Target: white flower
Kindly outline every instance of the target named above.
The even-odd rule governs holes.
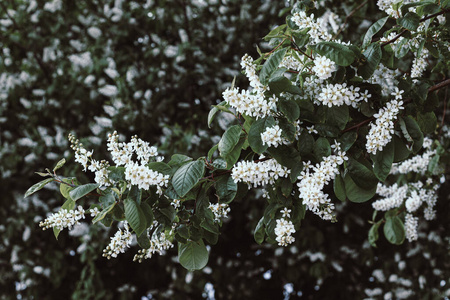
[[[110,243],[103,252],[103,257],[107,257],[109,260],[112,256],[112,258],[116,258],[119,253],[124,253],[126,249],[130,247],[132,239],[132,236],[127,222],[125,221],[123,222],[124,228],[124,230],[120,229],[115,233],[114,237],[111,237],[111,241]]]
[[[62,231],[65,227],[71,229],[75,224],[79,224],[79,220],[84,219],[85,217],[85,210],[80,206],[78,206],[77,209],[72,210],[62,209],[57,213],[51,215],[46,219],[39,224],[40,227],[43,227],[43,231],[50,228],[55,228]]]
[[[286,218],[276,219],[276,228],[275,226],[274,232],[276,236],[276,240],[280,246],[286,246],[294,242],[295,238],[291,236],[295,231],[294,225],[291,221],[284,219]]]
[[[319,78],[323,80],[327,79],[332,76],[331,75],[336,69],[335,63],[329,59],[323,56],[319,56],[314,59],[314,64],[313,71]]]
[[[221,218],[227,218],[230,211],[228,204],[223,204],[225,203],[219,204],[220,203],[212,204],[210,203],[209,207],[208,208],[213,212],[214,216],[214,222],[219,222]]]
[[[290,173],[289,169],[281,165],[274,159],[270,159],[268,160],[259,162],[243,161],[237,163],[232,170],[231,176],[236,183],[241,182],[247,183],[255,187],[268,184],[273,184],[278,178],[283,177],[287,177]]]

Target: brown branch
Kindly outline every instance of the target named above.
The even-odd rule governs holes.
[[[407,29],[403,29],[399,34],[392,39],[381,44],[381,47],[383,47],[394,42],[398,39],[409,30]],[[445,9],[440,12],[430,15],[421,19],[420,18],[420,22],[423,22],[434,17],[444,14],[450,11],[450,9]]]
[[[353,10],[347,15],[344,21],[344,24],[339,28],[338,32],[334,35],[333,40],[336,39],[343,30],[347,24],[349,20],[355,13],[369,2],[370,1],[366,0]]]
[[[428,93],[429,93],[433,92],[442,88],[450,85],[450,79],[447,79],[429,88]]]
[[[360,129],[358,128],[366,124],[371,122],[371,121],[375,119],[376,118],[372,117],[370,118],[365,120],[357,124],[346,129],[342,131],[344,133],[350,131],[354,129]]]

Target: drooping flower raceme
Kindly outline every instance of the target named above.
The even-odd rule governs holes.
[[[221,219],[222,218],[227,218],[230,211],[229,205],[224,203],[217,203],[213,204],[211,202],[208,208],[213,212],[214,216],[214,220],[215,222],[219,222]]]
[[[43,227],[43,231],[50,228],[55,228],[62,231],[65,227],[71,229],[75,224],[79,224],[79,220],[84,219],[85,217],[85,211],[82,206],[78,206],[77,209],[70,210],[64,209],[60,209],[60,211],[51,215],[46,219],[39,224],[40,227]]]
[[[377,151],[382,151],[384,147],[391,141],[394,130],[394,122],[397,118],[397,116],[401,109],[403,109],[403,101],[392,100],[386,104],[386,107],[380,109],[378,113],[374,115],[376,122],[370,124],[370,130],[367,136],[367,140],[366,147],[368,153],[376,154]]]
[[[274,127],[267,127],[265,131],[261,134],[261,138],[263,145],[268,145],[269,147],[273,146],[276,147],[281,144],[288,144],[289,142],[287,139],[282,136],[282,132],[281,128],[277,125],[272,126]]]
[[[115,233],[114,237],[111,237],[111,241],[110,243],[103,252],[103,257],[105,257],[109,259],[112,257],[112,258],[116,258],[117,257],[119,253],[123,253],[127,250],[126,249],[130,247],[132,239],[132,235],[129,229],[128,222],[124,221],[123,224],[124,228],[123,230],[119,228],[119,230]]]
[[[237,163],[233,169],[231,175],[233,179],[236,183],[243,182],[249,184],[249,188],[252,184],[254,188],[255,187],[275,183],[276,180],[281,177],[287,177],[290,173],[289,169],[281,165],[274,159],[269,159],[269,160],[257,162],[247,161],[242,161]],[[264,159],[263,155],[259,159]]]
[[[286,246],[294,242],[295,238],[291,235],[296,232],[293,223],[289,219],[291,210],[285,207],[285,208],[281,210],[282,216],[282,218],[276,220],[276,226],[274,230],[274,232],[276,236],[276,242],[277,240],[279,246]]]
[[[138,250],[138,254],[134,255],[133,261],[143,262],[142,261],[143,259],[147,259],[152,258],[153,254],[157,253],[161,255],[165,252],[164,251],[169,249],[173,247],[174,246],[173,244],[168,238],[164,232],[157,234],[155,232],[150,240],[150,247],[147,249],[142,249]],[[173,232],[172,231],[168,233],[170,236]]]
[[[334,62],[324,56],[316,56],[314,60],[314,64],[313,71],[319,78],[323,80],[327,79],[332,76],[330,75],[336,70],[336,66]]]
[[[337,154],[325,157],[323,161],[315,166],[311,166],[308,162],[304,167],[304,169],[298,179],[301,181],[297,184],[299,188],[300,196],[302,203],[306,205],[307,209],[311,211],[325,220],[335,220],[334,211],[334,205],[329,198],[323,191],[324,186],[334,179],[339,172],[338,166],[342,165],[348,158],[345,152],[341,152],[338,143],[336,149]]]

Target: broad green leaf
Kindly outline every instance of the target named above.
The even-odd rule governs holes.
[[[169,166],[176,169],[178,167],[184,164],[193,160],[191,157],[185,155],[179,154],[175,154],[171,156],[171,160],[168,163]]]
[[[208,161],[211,161],[214,154],[218,149],[218,144],[214,145],[208,152],[208,156],[207,154]]]
[[[315,128],[321,136],[326,137],[337,137],[340,133],[339,127],[338,129],[337,127],[327,124],[315,124]]]
[[[352,131],[351,131],[344,133],[338,140],[342,151],[347,151],[350,149],[357,139],[358,136],[356,132]]]
[[[333,42],[321,42],[312,47],[314,51],[321,55],[326,57],[333,61],[338,65],[343,66],[348,66],[354,62],[356,56],[354,52],[347,46]]]
[[[397,45],[393,46],[395,50],[395,56],[398,58],[402,58],[408,53],[410,49],[409,44],[409,39],[403,39],[399,42],[395,44]]]
[[[92,221],[93,224],[97,223],[99,221],[103,220],[109,212],[111,212],[116,204],[116,202],[115,202],[108,206],[101,211]]]
[[[366,48],[370,43],[371,45],[372,37],[377,33],[378,33],[385,24],[388,19],[388,17],[384,17],[376,22],[370,26],[364,37],[362,47],[362,49]]]
[[[411,31],[416,31],[419,25],[420,21],[420,16],[419,16],[415,13],[411,12],[407,12],[403,17],[397,19],[397,24]]]
[[[75,188],[75,187],[70,186],[72,185],[72,178],[65,178],[61,180],[65,183],[61,183],[60,186],[60,191],[62,195],[64,198],[72,200],[70,197],[69,192]]]
[[[382,52],[381,47],[379,43],[373,43],[369,45],[369,47],[364,51],[363,55],[364,55],[366,60],[365,63],[358,68],[358,74],[362,76],[366,80],[370,78],[379,64],[381,60],[382,56]]]
[[[293,189],[293,184],[289,179],[285,178],[284,177],[281,181],[281,186],[280,184],[282,195],[287,198],[290,196]]]
[[[267,85],[270,77],[276,70],[286,54],[287,48],[283,48],[278,50],[272,54],[270,56],[264,64],[261,70],[260,75],[260,80],[263,85]]]
[[[145,230],[142,234],[138,235],[136,235],[136,239],[138,244],[142,249],[146,249],[150,248],[151,245],[150,240],[148,236],[146,231]]]
[[[432,3],[424,5],[421,7],[424,14],[432,14],[436,13],[440,11],[440,6],[434,3]]]
[[[346,105],[340,105],[342,106],[338,106],[328,107],[326,111],[327,118],[326,120],[327,124],[335,126],[341,130],[343,130],[345,127],[348,121],[349,117],[349,113],[348,106]]]
[[[110,180],[118,182],[118,181],[125,180],[125,167],[119,167],[111,166],[107,168],[108,172],[109,170],[108,177]]]
[[[287,26],[287,24],[283,24],[283,25],[278,26],[269,32],[270,33],[263,38],[265,39],[263,40],[268,41],[273,38],[278,37],[282,34],[282,32]]]
[[[317,159],[317,160],[322,161],[324,157],[331,155],[331,147],[329,142],[328,139],[324,138],[325,137],[322,137],[318,138],[314,145],[313,152],[314,150],[314,154]]]
[[[349,157],[348,164],[348,169],[349,173],[348,173],[353,180],[356,184],[364,189],[371,190],[374,186],[376,189],[377,183],[378,185],[378,180],[373,171],[363,164],[351,157]]]
[[[50,178],[48,178],[35,184],[27,190],[24,196],[24,198],[25,198],[38,191],[44,187],[46,185],[51,182],[55,180],[56,179]]]
[[[267,127],[272,127],[275,123],[275,119],[271,116],[268,117],[259,119],[254,122],[251,127],[249,132],[248,133],[248,141],[252,150],[259,154],[260,154],[267,150],[268,146],[267,145],[263,145],[261,138],[261,133],[263,133]]]
[[[99,184],[89,183],[91,184],[87,184],[79,186],[78,186],[69,192],[69,194],[72,199],[72,200],[76,201],[86,195],[93,191],[99,187]]]
[[[153,221],[154,217],[152,209],[148,203],[144,202],[142,202],[140,206],[144,214],[146,221],[146,227],[148,227],[153,224]]]
[[[201,239],[197,242],[193,241],[189,241],[185,244],[181,243],[178,243],[178,256],[180,264],[185,268],[191,271],[195,270],[199,270],[206,266],[209,256],[208,249],[207,251],[206,247]]]
[[[291,80],[290,80],[284,76],[279,76],[270,79],[268,84],[270,89],[270,93],[278,95],[284,92],[290,93],[293,94],[300,94],[302,93],[300,88],[295,85],[292,84]]]
[[[437,155],[433,156],[428,165],[427,170],[432,174],[433,174],[435,170],[439,163],[440,157],[440,155],[439,154],[435,154]]]
[[[383,228],[384,234],[386,238],[390,243],[394,244],[399,245],[403,243],[405,239],[405,231],[403,223],[399,217],[397,216],[393,217],[387,218]]]
[[[240,134],[242,130],[240,125],[234,125],[227,129],[219,142],[218,147],[221,157],[226,158],[227,156],[233,149],[237,144],[238,143],[240,138]]]
[[[222,176],[216,181],[215,185],[217,194],[221,203],[230,203],[235,197],[237,193],[238,188],[236,183],[231,176]]]
[[[434,112],[425,112],[427,113],[418,112],[417,117],[417,122],[421,130],[424,134],[429,134],[433,133],[436,129],[437,125],[437,120],[436,116]]]
[[[208,115],[208,127],[211,128],[211,125],[216,115],[220,110],[216,107],[213,107],[210,111]],[[217,105],[224,106],[226,105],[226,101],[223,101]]]
[[[172,184],[176,192],[180,197],[184,197],[196,184],[203,176],[205,166],[202,160],[190,162],[185,164],[178,169],[173,176],[172,180]]]
[[[147,164],[147,167],[152,170],[162,174],[165,175],[172,175],[172,168],[167,164],[163,162],[151,162]]]
[[[295,126],[286,119],[282,118],[279,119],[279,124],[278,124],[281,130],[282,136],[283,136],[289,140],[289,141],[294,142],[297,130]]]
[[[145,230],[147,228],[146,219],[144,213],[138,204],[134,201],[130,199],[125,199],[124,202],[125,215],[126,219],[130,226],[133,230],[138,236],[142,234]]]
[[[401,138],[395,135],[394,135],[393,139],[394,147],[394,163],[396,163],[404,160],[408,158],[411,153],[411,152],[406,146],[405,142],[403,142]]]
[[[414,153],[416,153],[422,148],[424,136],[419,126],[416,121],[412,118],[413,117],[409,115],[407,116],[399,119],[400,127],[405,137],[408,141],[413,142],[413,146],[412,148]]]
[[[337,174],[334,180],[333,185],[334,192],[337,198],[341,201],[345,201],[346,199],[346,194],[344,181],[341,176],[340,174]]]
[[[427,4],[432,4],[435,2],[433,1],[421,0],[423,1],[411,2],[413,3],[408,3],[401,5],[401,9],[402,15],[405,15],[408,11],[409,13],[409,8],[426,5]]]
[[[381,223],[378,222],[378,223],[373,224],[369,231],[368,235],[368,239],[371,246],[376,247],[376,242],[379,238],[379,235],[378,230]]]
[[[116,202],[114,195],[110,192],[109,193],[105,193],[105,194],[99,197],[99,202],[101,203],[102,207],[107,207],[111,205]]]
[[[302,154],[302,156],[307,154],[312,153],[314,147],[315,141],[311,134],[310,134],[305,130],[304,129],[300,136],[298,142],[298,149],[301,156]]]
[[[247,139],[243,138],[241,138],[237,144],[231,151],[226,158],[226,167],[227,169],[231,169],[237,161],[239,158],[243,147]]]
[[[348,174],[344,177],[344,181],[346,193],[347,198],[351,201],[356,203],[360,203],[365,202],[371,199],[372,199],[376,192],[377,186],[375,186],[372,188],[367,190],[357,185],[356,184]]]
[[[59,169],[64,165],[66,161],[65,158],[64,158],[60,160],[55,166],[53,170],[53,172],[54,172]]]
[[[394,158],[394,143],[395,142],[391,141],[384,147],[382,151],[378,151],[375,155],[371,154],[371,158],[374,163],[374,167],[373,170],[376,177],[381,181],[385,181],[391,169]]]
[[[264,241],[265,234],[264,221],[264,217],[262,217],[259,221],[255,229],[254,234],[254,238],[257,243],[260,244]]]
[[[280,145],[277,147],[269,147],[268,151],[272,157],[276,159],[278,163],[282,165],[291,169],[295,166],[294,165],[302,164],[301,159],[301,157],[299,153],[293,146],[289,145]]]
[[[291,123],[297,120],[300,116],[300,109],[298,105],[295,101],[291,100],[282,100],[280,99],[277,104],[279,109]]]

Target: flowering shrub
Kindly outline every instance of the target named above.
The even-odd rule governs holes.
[[[76,178],[63,178],[55,173],[66,162],[62,159],[52,171],[38,174],[48,178],[31,187],[25,195],[30,195],[52,182],[59,182],[61,194],[66,200],[60,211],[42,222],[44,228],[53,228],[56,238],[62,228],[70,227],[88,212],[92,214],[94,224],[100,222],[107,226],[122,224],[103,254],[110,258],[128,249],[133,233],[141,249],[133,260],[141,261],[178,244],[178,261],[190,271],[204,268],[209,260],[206,244],[217,244],[223,219],[231,212],[228,206],[234,199],[243,198],[249,188],[261,188],[267,205],[254,231],[256,243],[266,242],[286,246],[294,242],[306,213],[311,212],[324,220],[335,222],[340,219],[335,206],[341,201],[360,203],[371,201],[374,212],[368,238],[371,245],[376,247],[380,226],[386,239],[394,245],[417,239],[417,228],[422,212],[425,220],[433,220],[435,213],[436,195],[448,158],[448,128],[443,126],[445,113],[439,125],[434,111],[439,105],[443,87],[450,85],[450,79],[438,80],[438,74],[448,77],[449,42],[443,37],[449,33],[445,16],[450,10],[449,1],[404,2],[378,1],[378,7],[388,15],[371,25],[362,39],[352,43],[337,39],[345,24],[339,26],[330,18],[315,18],[310,0],[295,4],[285,23],[273,29],[264,39],[274,48],[255,59],[245,54],[240,65],[250,84],[250,89],[240,89],[233,84],[223,92],[223,101],[213,107],[208,116],[208,126],[219,113],[232,115],[236,122],[227,128],[220,140],[204,157],[195,158],[175,153],[170,159],[159,156],[156,148],[135,136],[126,144],[116,132],[109,135],[107,147],[112,161],[100,160],[74,137],[69,137],[76,159],[85,169],[95,173],[95,183],[80,184]],[[92,198],[99,199],[85,211],[82,207],[75,210],[76,202]],[[432,69],[430,77],[421,77],[427,68]]]

